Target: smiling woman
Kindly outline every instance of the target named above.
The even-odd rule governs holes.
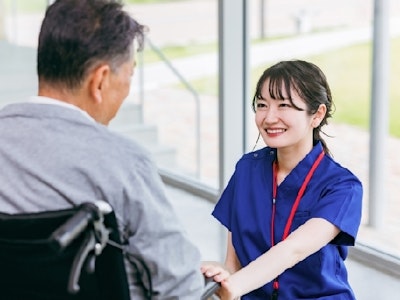
[[[277,132],[288,131],[286,127],[280,128],[274,127],[279,122],[280,118],[285,119],[287,124],[294,124],[292,131],[295,129],[294,136],[298,137],[299,147],[302,148],[302,137],[306,138],[304,152],[297,148],[297,152],[305,154],[309,152],[312,146],[313,141],[320,141],[322,144],[326,153],[330,153],[325,142],[320,135],[321,126],[326,125],[333,106],[331,93],[324,74],[317,66],[303,61],[291,61],[278,63],[273,67],[267,69],[261,76],[257,84],[255,94],[253,100],[253,108],[256,113],[256,123],[260,133],[266,144],[272,147],[279,148],[274,141],[269,138],[273,131],[275,137]],[[315,74],[320,75],[315,78]],[[268,130],[263,130],[265,126]],[[308,130],[310,134],[306,134]]]
[[[218,293],[222,300],[231,300],[240,297],[244,300],[269,299],[291,299],[356,299],[347,278],[345,262],[348,246],[354,245],[361,219],[362,195],[362,186],[357,177],[334,161],[325,142],[319,134],[331,115],[332,101],[330,89],[324,74],[315,64],[299,60],[279,62],[263,72],[256,86],[253,102],[255,121],[261,137],[267,146],[259,150],[245,154],[237,163],[233,174],[214,209],[213,214],[228,230],[227,254],[224,265],[207,262],[201,267],[205,275],[221,283],[222,288]]]

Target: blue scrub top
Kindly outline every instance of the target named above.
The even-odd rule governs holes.
[[[341,231],[337,237],[320,250],[286,271],[279,276],[279,300],[316,299],[346,300],[355,298],[347,279],[347,273],[344,263],[347,253],[347,246],[353,246],[361,220],[362,198],[362,184],[351,172],[338,164],[330,156],[325,155],[315,172],[309,183],[297,209],[290,231],[290,233],[311,218],[323,218],[338,227]],[[271,243],[272,187],[273,186],[272,169],[273,162],[276,158],[276,149],[267,147],[257,151],[246,154],[238,161],[235,171],[214,210],[212,214],[232,233],[232,242],[241,265],[245,266],[270,249]],[[275,230],[275,243],[281,241],[286,223],[299,189],[312,165],[322,150],[322,143],[317,143],[309,154],[298,164],[278,187],[276,201]],[[273,288],[272,281],[261,288],[243,296],[241,300],[270,299]]]

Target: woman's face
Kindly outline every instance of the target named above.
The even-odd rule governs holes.
[[[307,108],[305,103],[293,88],[291,91],[292,101],[297,107],[303,109],[300,111],[293,106],[286,93],[282,90],[283,99],[273,99],[269,93],[269,79],[267,79],[262,86],[261,95],[263,99],[256,99],[256,105],[255,122],[262,137],[266,145],[279,149],[291,149],[308,153],[312,147],[312,143],[313,129],[315,125],[315,115],[310,116],[307,112]]]

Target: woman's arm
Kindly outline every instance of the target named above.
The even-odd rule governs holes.
[[[338,228],[326,220],[321,218],[312,218],[293,232],[283,241],[279,243],[245,267],[233,274],[222,282],[222,286],[229,291],[229,294],[235,298],[243,295],[260,287],[273,280],[287,269],[292,267],[296,264],[317,251],[329,243],[340,231]],[[234,298],[225,298],[229,300]]]
[[[227,252],[225,261],[225,265],[228,271],[232,274],[236,272],[241,269],[241,265],[239,261],[232,243],[232,236],[231,232],[228,232],[227,248]]]

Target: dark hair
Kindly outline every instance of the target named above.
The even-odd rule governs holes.
[[[325,76],[319,67],[312,63],[300,60],[293,60],[289,61],[282,61],[272,66],[265,70],[258,81],[253,99],[252,105],[254,112],[256,109],[256,103],[257,99],[263,99],[261,93],[264,82],[269,78],[269,93],[273,99],[284,99],[282,91],[287,94],[292,105],[298,110],[302,110],[293,103],[291,92],[292,87],[305,102],[307,107],[307,113],[311,115],[315,113],[321,104],[325,104],[327,110],[325,115],[318,127],[314,128],[313,133],[313,141],[321,141],[323,147],[326,153],[331,154],[325,142],[320,135],[322,126],[327,124],[327,119],[332,116],[332,110],[334,106],[332,99],[331,92]]]
[[[58,0],[48,7],[40,30],[37,60],[37,70],[39,79],[70,88],[75,88],[79,86],[89,70],[100,62],[107,62],[113,71],[133,55],[134,47],[133,43],[136,38],[138,45],[138,50],[142,50],[145,27],[129,16],[127,12],[123,11],[123,6],[119,1],[105,0]]]

